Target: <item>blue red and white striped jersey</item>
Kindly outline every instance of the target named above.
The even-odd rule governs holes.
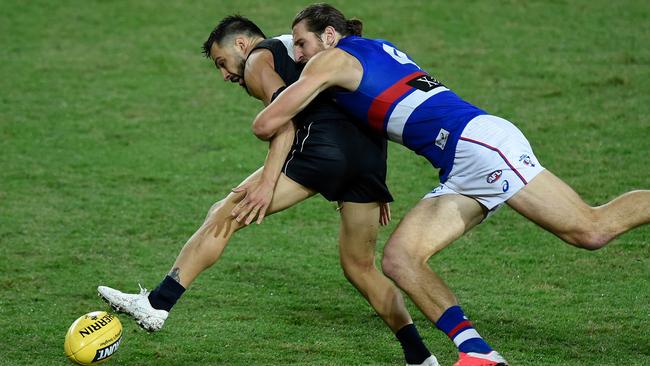
[[[357,90],[353,92],[335,92],[336,102],[346,109],[358,120],[367,122],[373,130],[427,158],[433,166],[440,169],[440,181],[445,181],[453,164],[456,145],[462,131],[468,122],[473,118],[487,113],[462,99],[424,71],[404,53],[385,40],[376,40],[353,36],[348,36],[340,40],[337,47],[347,52],[359,60],[363,68],[363,77]]]

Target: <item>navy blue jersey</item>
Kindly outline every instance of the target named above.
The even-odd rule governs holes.
[[[340,40],[337,47],[357,58],[363,67],[363,77],[357,90],[353,92],[335,92],[336,102],[347,110],[358,120],[366,122],[373,130],[427,158],[433,166],[440,169],[440,181],[445,181],[453,164],[456,145],[462,131],[469,121],[475,117],[487,113],[465,101],[423,70],[404,53],[385,40],[375,40],[354,36],[348,36]]]

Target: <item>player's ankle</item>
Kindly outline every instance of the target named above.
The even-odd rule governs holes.
[[[424,344],[421,337],[418,332],[413,322],[401,328],[396,334],[396,336],[401,345],[404,352],[405,359],[407,364],[421,364],[432,355]]]
[[[149,294],[148,298],[149,302],[154,309],[170,311],[185,291],[184,287],[170,276],[166,276],[156,288]]]

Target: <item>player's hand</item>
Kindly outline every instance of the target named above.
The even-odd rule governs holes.
[[[381,226],[386,226],[391,220],[390,204],[387,202],[383,202],[385,203],[380,203],[380,213],[379,222]]]
[[[257,224],[261,224],[265,216],[267,210],[270,205],[273,196],[274,186],[269,183],[261,181],[256,181],[254,182],[245,183],[234,189],[232,191],[236,193],[242,192],[246,192],[246,196],[234,207],[231,214],[237,222],[242,222],[242,219],[247,226],[257,218]]]

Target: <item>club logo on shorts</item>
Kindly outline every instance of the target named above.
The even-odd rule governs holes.
[[[496,170],[489,174],[486,179],[487,183],[491,184],[497,181],[501,178],[502,174],[502,170]]]
[[[435,145],[444,150],[444,146],[445,147],[448,140],[449,135],[449,131],[446,130],[441,128],[438,135],[437,136],[435,141]]]
[[[506,180],[505,179],[502,185],[502,189],[504,193],[508,191],[509,189],[509,182]]]
[[[534,162],[532,160],[530,156],[526,154],[522,154],[519,159],[519,161],[524,163],[524,165],[534,167],[536,166]]]

